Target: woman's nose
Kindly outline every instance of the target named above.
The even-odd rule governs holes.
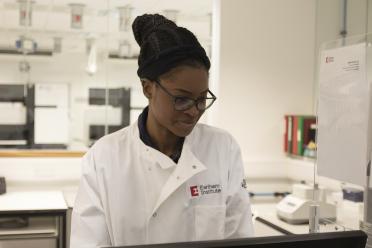
[[[185,113],[193,117],[194,117],[198,116],[200,112],[197,108],[196,105],[193,105],[191,108],[183,112]]]

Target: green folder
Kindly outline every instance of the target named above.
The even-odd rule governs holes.
[[[297,135],[297,149],[298,155],[302,156],[304,152],[303,141],[304,143],[303,137],[304,139],[304,116],[298,116],[298,120]]]

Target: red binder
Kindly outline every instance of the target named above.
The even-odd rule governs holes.
[[[289,116],[285,116],[284,119],[285,117],[285,131],[283,139],[284,141],[284,152],[286,152],[287,154],[288,150],[288,128],[289,128],[288,126]]]
[[[297,155],[298,153],[298,139],[297,135],[298,127],[298,116],[294,116],[292,117],[293,119],[292,136],[292,154]]]

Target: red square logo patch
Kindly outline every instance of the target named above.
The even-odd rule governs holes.
[[[191,195],[192,197],[196,196],[200,196],[199,195],[198,187],[196,186],[192,186],[190,187]]]

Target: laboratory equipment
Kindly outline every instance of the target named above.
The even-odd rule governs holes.
[[[320,188],[314,191],[312,186],[304,184],[294,184],[292,194],[288,195],[279,202],[276,208],[277,212],[277,216],[281,219],[291,224],[303,224],[309,222],[309,216],[310,206],[315,204],[319,205],[319,219],[321,223],[325,218],[328,221],[332,221],[336,220],[336,206],[332,204],[326,202],[325,197],[325,188]]]

